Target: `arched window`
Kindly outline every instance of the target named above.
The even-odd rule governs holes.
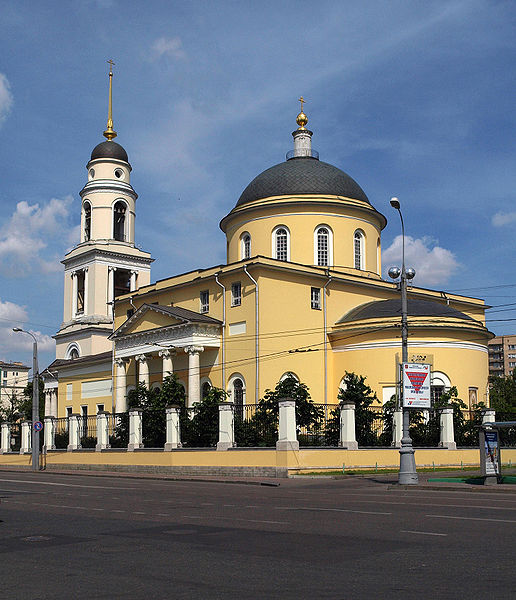
[[[449,378],[443,373],[438,371],[433,371],[431,375],[431,400],[432,406],[439,401],[442,395],[449,390],[451,386],[451,382]]]
[[[89,202],[85,202],[84,205],[84,241],[89,241],[91,238],[91,206]]]
[[[117,201],[114,206],[113,213],[113,236],[115,240],[120,241],[125,241],[125,230],[126,208],[126,204],[122,201]]]
[[[241,259],[247,259],[251,257],[251,236],[247,233],[242,236],[241,243]]]
[[[67,348],[65,356],[67,359],[74,360],[80,357],[80,349],[77,343],[73,342]]]
[[[244,384],[241,378],[236,378],[233,382],[233,399],[235,411],[235,417],[243,419],[244,394],[245,394]]]
[[[364,236],[361,231],[357,230],[354,234],[354,269],[365,270],[364,249]]]
[[[209,381],[205,381],[202,386],[202,399],[206,398],[206,397],[209,393],[212,386],[211,385]]]
[[[274,230],[273,235],[273,257],[278,260],[285,261],[290,261],[290,255],[289,232],[286,227],[280,226]]]
[[[330,228],[326,226],[320,226],[315,230],[314,239],[314,264],[321,266],[331,266],[333,258],[332,253],[332,232]]]

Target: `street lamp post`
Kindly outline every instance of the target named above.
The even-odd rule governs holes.
[[[38,361],[38,355],[37,340],[33,334],[20,328],[13,328],[13,332],[20,332],[30,335],[33,339],[33,384],[32,407],[32,470],[39,470],[40,454],[40,432],[34,428],[35,423],[39,421],[39,384]]]
[[[401,271],[396,267],[389,269],[389,276],[394,279],[400,277],[401,301],[401,327],[402,349],[402,363],[408,362],[408,321],[407,290],[407,280],[412,279],[415,275],[415,269],[405,269],[405,239],[404,224],[399,201],[397,198],[392,198],[390,203],[393,208],[398,211],[401,220],[402,236],[402,266]],[[400,370],[400,392],[402,404],[403,418],[403,428],[400,452],[400,466],[398,478],[398,484],[413,485],[418,484],[418,478],[415,461],[414,450],[410,433],[410,416],[409,409],[404,406],[404,395],[402,375]]]

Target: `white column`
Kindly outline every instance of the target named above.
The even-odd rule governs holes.
[[[88,315],[88,278],[89,280],[88,273],[88,267],[84,267],[84,299],[83,303],[84,309],[83,311],[84,315]]]
[[[229,402],[219,404],[219,437],[217,445],[217,450],[226,450],[235,446],[234,427],[234,403]]]
[[[51,411],[50,415],[56,418],[58,417],[58,389],[57,387],[53,389],[53,391],[51,395]]]
[[[199,403],[201,399],[200,394],[200,353],[204,352],[204,347],[200,346],[185,346],[185,352],[188,353],[188,401],[187,405],[190,409],[195,403]]]
[[[31,433],[32,421],[25,421],[21,423],[21,439],[20,454],[28,453],[31,452],[32,446]]]
[[[107,314],[112,317],[114,313],[114,307],[113,303],[114,299],[114,274],[115,268],[111,266],[108,266],[108,276],[107,295],[107,299],[108,307]]]
[[[170,451],[173,449],[181,447],[180,428],[179,413],[180,407],[176,405],[166,407],[166,442],[164,448],[165,451]]]
[[[403,436],[403,411],[400,409],[396,409],[393,414],[393,433],[392,446],[397,447],[401,447],[401,440]]]
[[[137,271],[132,270],[130,273],[130,291],[134,291],[136,288],[136,283]]]
[[[138,379],[139,383],[145,385],[148,390],[149,388],[149,373],[148,358],[145,354],[135,356],[135,360],[139,363],[138,372]]]
[[[456,448],[456,444],[454,438],[453,408],[454,407],[447,407],[441,409],[440,414],[440,439],[439,446],[455,450]]]
[[[1,454],[5,453],[10,452],[11,448],[11,423],[2,423],[0,426],[0,452]]]
[[[276,443],[276,450],[299,450],[299,443],[297,439],[295,407],[295,400],[290,399],[279,400],[279,431],[278,440]]]
[[[142,437],[142,409],[131,409],[129,412],[129,438],[128,451],[133,451],[139,448],[143,448]]]
[[[97,414],[96,428],[97,430],[97,438],[96,451],[100,451],[110,447],[109,442],[109,430],[108,415],[109,413],[105,411],[102,411]]]
[[[484,409],[482,412],[482,424],[488,423],[495,422],[496,418],[495,415],[495,411],[496,410],[488,408],[490,409]]]
[[[44,443],[45,451],[52,450],[56,449],[55,442],[55,421],[54,417],[50,416],[46,416],[44,420]]]
[[[76,271],[71,272],[72,284],[72,318],[76,318],[75,317],[77,313],[77,275]]]
[[[115,359],[116,377],[115,409],[115,413],[123,413],[127,411],[126,388],[126,360],[121,358]]]
[[[44,402],[44,416],[46,417],[51,415],[51,411],[52,389],[48,389],[44,391],[45,404]]]
[[[67,447],[67,451],[71,451],[76,450],[80,448],[80,427],[79,414],[72,414],[69,418],[69,443]]]
[[[163,380],[168,376],[173,375],[173,358],[176,354],[175,349],[167,349],[159,351],[159,356],[162,357],[162,364]]]
[[[349,450],[357,450],[358,446],[356,438],[355,417],[355,404],[352,402],[340,402],[340,424],[339,447],[346,448]]]

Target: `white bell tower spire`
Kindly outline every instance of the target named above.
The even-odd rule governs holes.
[[[72,349],[81,356],[93,355],[111,350],[112,345],[107,337],[112,333],[113,319],[113,302],[117,296],[131,291],[150,282],[150,265],[152,261],[150,254],[135,247],[135,220],[137,195],[130,182],[131,167],[125,149],[113,140],[117,135],[113,128],[112,101],[113,61],[109,60],[109,91],[107,127],[103,134],[107,139],[94,148],[87,166],[88,180],[81,192],[81,230],[80,241],[64,258],[65,273],[63,322],[56,336],[56,358],[71,358]]]

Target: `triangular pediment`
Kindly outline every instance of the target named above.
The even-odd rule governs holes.
[[[140,333],[166,327],[182,326],[190,323],[221,324],[216,319],[185,309],[178,307],[149,304],[144,304],[110,336],[111,340],[123,336]]]

